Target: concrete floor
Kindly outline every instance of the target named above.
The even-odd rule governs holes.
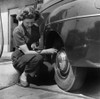
[[[89,69],[89,71],[90,71],[82,88],[78,90],[71,92],[72,93],[66,92],[62,90],[56,85],[44,85],[38,86],[31,84],[30,87],[26,88],[24,88],[20,86],[13,84],[13,81],[11,85],[11,82],[10,85],[3,89],[1,88],[3,90],[0,90],[0,99],[93,99],[91,98],[96,99],[100,99],[100,78],[99,80],[100,76],[100,70],[98,69]],[[10,80],[10,78],[7,74],[4,76],[3,74],[3,78],[1,75],[0,78],[0,79],[2,82],[6,80],[6,82],[8,78],[4,77],[6,76],[8,76]],[[0,82],[0,86],[4,84],[5,86],[5,84]],[[0,69],[1,71],[1,67],[0,65]],[[9,66],[11,67],[10,64]],[[8,73],[8,70],[7,71]],[[13,75],[14,77],[14,74]]]
[[[15,86],[12,86],[8,88],[6,88],[2,90],[0,90],[0,99],[93,99],[91,98],[90,98],[81,94],[73,94],[68,92],[64,92],[59,89],[56,85],[52,86],[47,86],[49,87],[45,86],[42,86],[42,88],[37,87],[39,88],[37,88],[33,86],[32,86],[29,88],[24,88],[17,85],[13,85]]]

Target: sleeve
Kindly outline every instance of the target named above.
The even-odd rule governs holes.
[[[13,32],[13,38],[15,48],[16,47],[20,47],[18,46],[26,44],[25,41],[23,33],[22,32],[21,33],[18,29]]]

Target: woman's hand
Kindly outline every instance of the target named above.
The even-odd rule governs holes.
[[[31,47],[34,51],[36,47],[36,43],[33,43],[31,46]]]
[[[35,44],[37,43],[33,43],[31,46],[32,49],[34,50],[40,48]]]

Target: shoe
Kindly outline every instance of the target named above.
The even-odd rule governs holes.
[[[27,75],[24,71],[20,77],[20,84],[19,85],[23,87],[28,87],[29,85],[28,81],[27,80]]]

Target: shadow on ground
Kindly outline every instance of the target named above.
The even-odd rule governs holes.
[[[0,58],[0,62],[6,62],[11,61],[11,59],[5,58]]]

